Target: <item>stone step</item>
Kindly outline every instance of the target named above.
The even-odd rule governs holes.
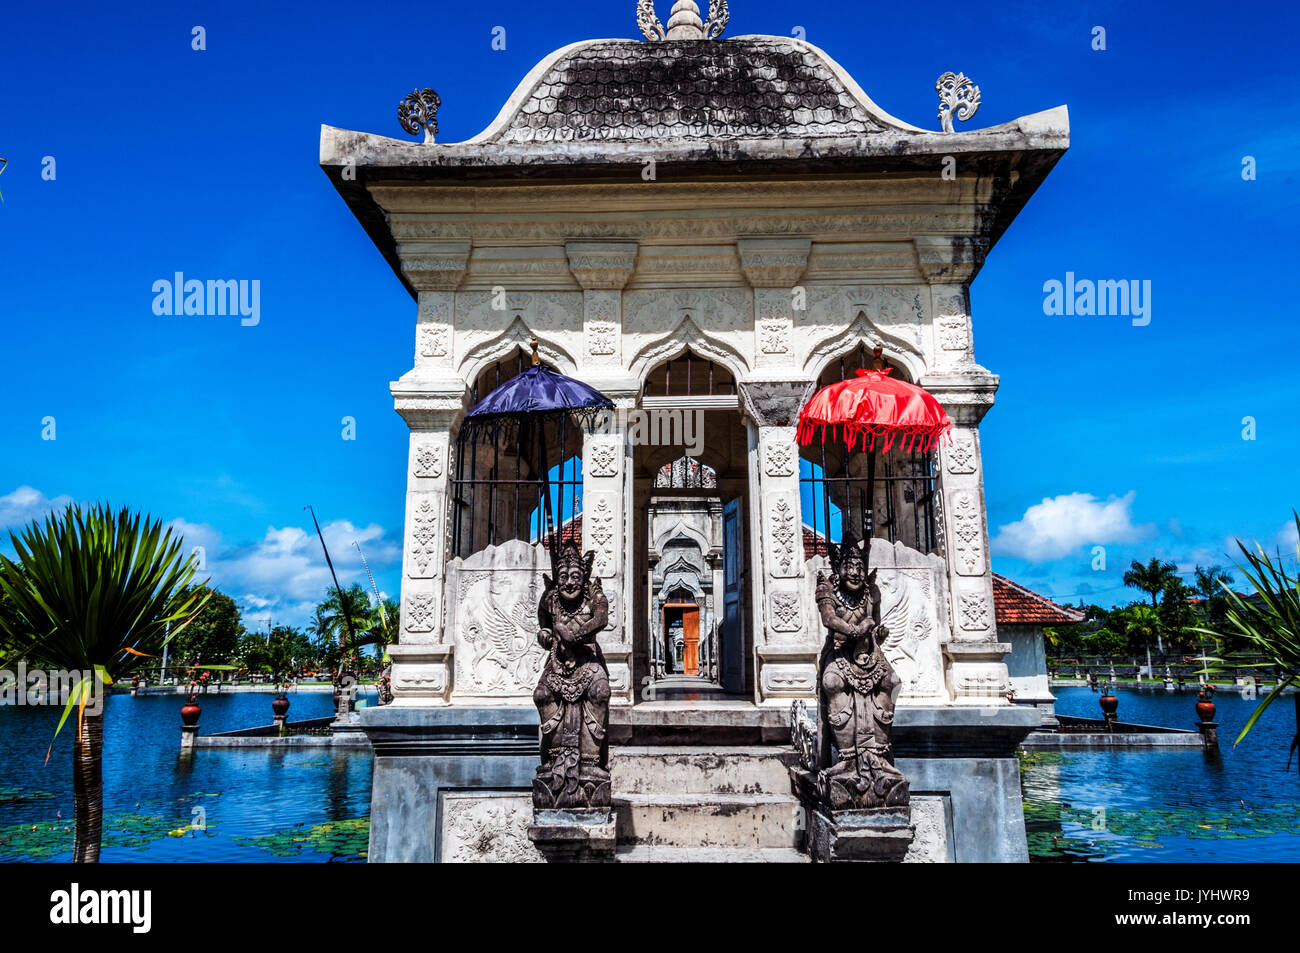
[[[707,748],[664,746],[646,747],[612,746],[610,757],[613,794],[648,794],[658,792],[674,794],[758,794],[787,795],[792,793],[788,767],[796,755],[792,750],[777,746],[763,746]]]
[[[753,794],[644,794],[614,794],[613,804],[617,820],[618,841],[620,845],[697,848],[796,848],[801,840],[799,804],[792,795]]]
[[[616,854],[616,862],[627,863],[811,863],[809,855],[791,848],[704,848],[651,846],[635,844],[618,847]]]

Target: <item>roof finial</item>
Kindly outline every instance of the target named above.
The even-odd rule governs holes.
[[[533,336],[530,338],[531,354],[531,362],[532,366],[536,366],[540,365],[541,361],[539,353],[539,342],[537,336]]]
[[[693,40],[718,38],[724,30],[729,18],[727,0],[713,0],[709,7],[710,14],[706,23],[701,18],[700,10],[695,0],[678,0],[674,3],[666,29],[658,19],[654,9],[654,0],[638,0],[637,11],[639,29],[648,40]]]
[[[697,4],[692,0],[676,0],[672,8],[666,30],[666,38],[670,40],[703,39],[704,34],[703,24]]]

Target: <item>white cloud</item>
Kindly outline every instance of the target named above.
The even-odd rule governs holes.
[[[1300,534],[1297,533],[1297,526],[1295,520],[1290,520],[1282,526],[1277,535],[1277,544],[1283,548],[1286,554],[1290,554],[1300,543]]]
[[[8,494],[0,497],[0,529],[17,532],[25,525],[35,520],[42,520],[53,510],[61,510],[74,500],[63,495],[50,499],[42,492],[24,484]]]
[[[1061,494],[1029,507],[1021,519],[1001,527],[992,545],[996,555],[1026,559],[1031,562],[1040,562],[1064,557],[1086,545],[1132,543],[1148,538],[1154,529],[1150,526],[1134,526],[1131,509],[1137,491],[1131,491],[1121,497],[1111,497],[1104,501],[1085,493]]]
[[[244,606],[253,625],[270,618],[277,623],[300,625],[307,621],[315,604],[324,598],[333,581],[314,528],[270,526],[261,540],[249,545],[226,547],[219,532],[210,526],[177,520],[171,524],[183,532],[187,551],[197,544],[205,547],[206,571],[202,574]],[[341,585],[346,587],[358,581],[369,591],[369,585],[355,541],[362,546],[374,572],[400,563],[401,547],[386,537],[384,530],[375,523],[360,528],[347,520],[337,520],[321,527]]]
[[[305,625],[333,582],[313,525],[268,527],[263,538],[251,544],[227,545],[220,531],[212,525],[175,518],[165,525],[183,539],[183,553],[190,554],[200,546],[204,563],[195,579],[206,580],[231,596],[244,609],[250,629],[272,619],[276,624]],[[390,539],[377,523],[359,527],[347,520],[338,520],[321,526],[340,584],[347,587],[359,581],[369,593],[370,585],[355,542],[360,544],[375,574],[400,564],[401,544]],[[22,486],[0,498],[0,530],[18,528],[74,501],[65,495],[51,499],[30,486]]]

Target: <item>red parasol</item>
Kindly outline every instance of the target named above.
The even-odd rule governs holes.
[[[896,439],[904,441],[904,450],[930,451],[943,436],[951,440],[952,420],[936,398],[918,386],[888,377],[892,369],[884,367],[878,347],[875,352],[875,370],[858,369],[855,377],[823,387],[809,400],[800,413],[797,435],[799,445],[808,446],[818,435],[825,444],[828,430],[832,441],[842,440],[852,453],[860,437],[867,457],[868,484],[866,506],[863,513],[864,561],[869,567],[870,541],[873,534],[876,438],[883,438],[882,451],[889,452]],[[828,512],[827,535],[830,530]]]
[[[829,427],[832,440],[843,439],[850,451],[854,449],[860,436],[866,452],[874,450],[877,436],[884,439],[883,451],[890,451],[896,438],[906,440],[905,449],[929,451],[940,438],[950,434],[953,425],[951,419],[937,399],[920,387],[889,377],[891,367],[875,370],[858,369],[856,377],[823,387],[811,398],[799,414],[798,443],[807,446],[819,434],[824,442]]]

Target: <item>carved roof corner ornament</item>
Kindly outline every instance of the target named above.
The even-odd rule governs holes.
[[[953,122],[954,114],[960,121],[967,121],[975,115],[980,105],[980,90],[965,74],[948,71],[939,77],[935,87],[940,99],[940,104],[938,114],[943,132],[954,133]]]
[[[440,96],[431,87],[420,90],[415,90],[400,103],[398,109],[398,116],[401,127],[410,134],[416,134],[422,129],[424,133],[424,144],[433,144],[438,130],[437,112],[441,104]]]
[[[666,40],[687,40],[716,39],[724,32],[729,19],[727,0],[713,0],[709,5],[709,17],[702,21],[699,8],[695,0],[676,0],[672,8],[667,27],[662,24],[655,13],[654,0],[637,0],[637,22],[642,33],[649,41]]]

